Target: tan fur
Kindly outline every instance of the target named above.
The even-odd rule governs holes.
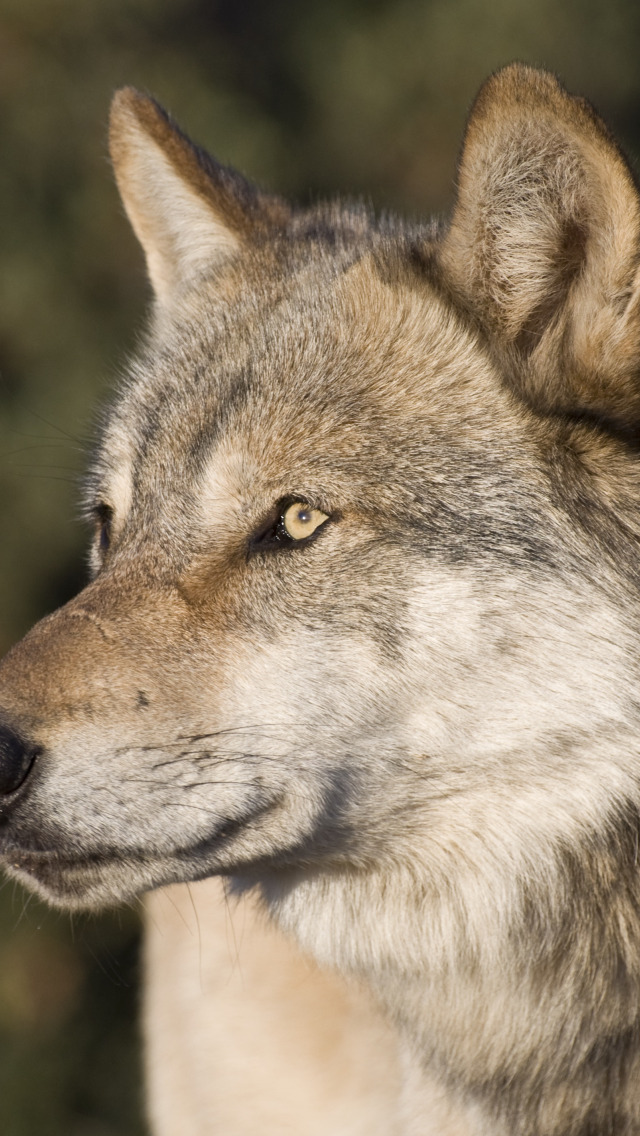
[[[258,913],[250,900],[226,902],[218,882],[210,881],[152,893],[147,902],[146,997],[147,1075],[154,1131],[160,1136],[202,1136],[213,1129],[229,1136],[288,1133],[300,1136],[389,1136],[399,1130],[399,1075],[396,1039],[373,1009],[366,993],[320,971]]]
[[[145,251],[149,276],[158,304],[166,304],[189,281],[215,269],[239,252],[244,241],[254,238],[266,214],[273,225],[285,222],[288,211],[283,201],[264,198],[234,174],[235,183],[242,184],[243,205],[225,183],[224,170],[202,151],[197,151],[170,121],[159,106],[132,88],[123,88],[114,96],[110,122],[110,144],[116,175],[130,222]],[[219,175],[216,183],[210,175],[213,167]]]
[[[157,1136],[396,1133],[400,1136],[637,1136],[640,1132],[640,617],[638,555],[640,488],[640,204],[628,166],[593,110],[544,73],[513,65],[485,83],[470,117],[460,165],[458,198],[450,227],[412,225],[340,203],[298,211],[260,193],[191,144],[154,102],[127,89],[115,99],[110,143],[124,206],[142,243],[156,297],[149,335],[105,427],[86,497],[96,528],[92,581],[75,600],[37,625],[0,666],[0,847],[7,870],[53,902],[72,908],[98,906],[157,889],[148,901],[146,1024],[151,1116]],[[308,540],[292,541],[283,520],[296,502],[327,518]]]
[[[637,348],[640,313],[638,259],[640,208],[633,180],[625,160],[586,101],[569,97],[554,77],[525,67],[510,67],[485,83],[470,118],[459,178],[459,198],[443,253],[458,287],[470,305],[511,350],[511,358],[525,355],[526,391],[536,405],[617,416],[624,423],[631,409],[636,419],[640,411],[637,377]],[[563,364],[561,386],[557,381],[560,360]]]
[[[413,1083],[413,1064],[363,988],[318,968],[257,911],[251,898],[230,901],[216,880],[155,891],[146,900],[145,1006],[143,1015],[146,1044],[147,1086],[153,1132],[160,1136],[205,1136],[213,1130],[228,1136],[327,1136],[389,1136],[416,1131],[423,1136],[469,1136],[469,1122],[433,1081]]]

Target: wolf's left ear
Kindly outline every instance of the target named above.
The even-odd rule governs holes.
[[[118,185],[126,212],[145,253],[149,277],[159,304],[167,305],[183,285],[204,274],[212,273],[251,244],[260,232],[279,227],[286,220],[287,206],[279,199],[263,195],[238,174],[219,164],[205,152],[193,145],[155,101],[132,88],[123,88],[113,98],[110,120],[110,151]]]
[[[586,101],[570,96],[550,74],[514,64],[491,77],[481,89],[470,116],[460,162],[458,199],[443,249],[443,266],[455,294],[483,327],[496,354],[524,396],[539,410],[600,417],[623,427],[640,425],[640,199],[626,162],[601,120]]]

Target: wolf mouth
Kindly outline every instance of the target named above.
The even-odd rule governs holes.
[[[96,853],[71,857],[55,850],[49,851],[37,851],[15,850],[4,856],[3,861],[6,868],[26,875],[47,886],[52,886],[55,880],[62,880],[69,876],[95,875],[96,871],[133,860],[141,861],[142,857],[134,855],[124,856],[113,853]]]
[[[72,893],[76,897],[85,889],[89,891],[112,876],[124,883],[128,872],[132,881],[149,881],[133,888],[136,893],[177,880],[193,880],[229,870],[229,863],[218,865],[215,861],[232,844],[234,839],[276,806],[278,802],[263,803],[240,817],[222,821],[211,835],[194,844],[165,849],[117,849],[108,848],[69,852],[63,846],[47,848],[27,848],[16,846],[4,850],[0,857],[0,863],[8,870],[18,874],[22,882],[43,888],[53,896],[64,898]]]
[[[44,895],[51,902],[92,907],[95,897],[99,903],[118,902],[132,899],[144,892],[169,883],[191,880],[215,874],[215,865],[204,862],[197,848],[162,854],[131,851],[118,853],[107,851],[71,857],[58,851],[35,851],[16,850],[5,856],[2,862],[6,869],[28,887]],[[213,840],[206,845],[212,849]]]

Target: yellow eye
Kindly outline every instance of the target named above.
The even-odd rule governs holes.
[[[304,502],[295,502],[286,508],[281,517],[282,525],[287,536],[294,540],[298,541],[310,536],[328,519],[328,515]]]

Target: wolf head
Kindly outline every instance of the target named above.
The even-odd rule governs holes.
[[[106,422],[88,487],[87,508],[95,523],[91,582],[77,598],[36,626],[7,656],[0,670],[0,845],[6,869],[54,903],[79,907],[108,903],[172,881],[227,873],[273,890],[362,876],[379,881],[397,864],[418,877],[434,903],[465,876],[494,909],[532,871],[542,879],[562,846],[609,829],[638,797],[638,428],[640,424],[640,203],[627,166],[596,114],[545,74],[514,65],[485,83],[470,116],[459,169],[457,203],[448,228],[377,219],[364,207],[336,204],[301,211],[260,192],[191,144],[154,101],[127,88],[115,95],[110,146],[124,206],[144,250],[154,297],[149,333]]]

